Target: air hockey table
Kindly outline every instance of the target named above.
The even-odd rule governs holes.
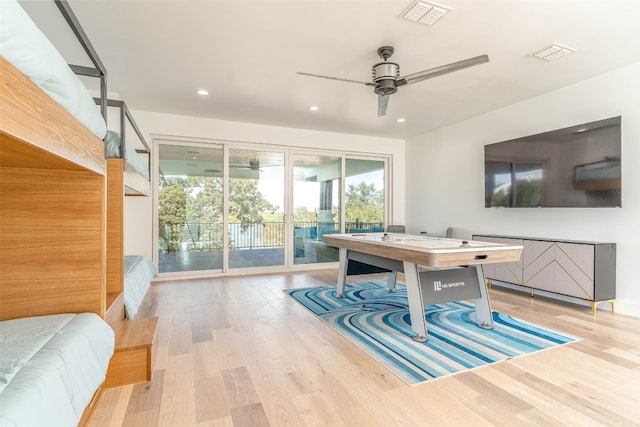
[[[424,342],[428,339],[424,309],[426,305],[465,300],[473,300],[475,307],[475,322],[479,327],[487,329],[493,328],[491,308],[482,266],[489,263],[517,262],[521,256],[522,246],[472,240],[464,240],[392,233],[359,233],[355,234],[328,234],[324,236],[325,244],[339,248],[339,269],[336,292],[340,298],[344,294],[349,262],[351,260],[388,270],[387,288],[390,293],[394,291],[398,271],[404,273],[408,298],[410,319],[415,341]]]

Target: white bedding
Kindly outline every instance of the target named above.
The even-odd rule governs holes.
[[[114,333],[110,326],[95,313],[51,315],[10,320],[0,322],[0,426],[76,426],[98,387],[105,379],[109,361],[114,351]]]
[[[88,91],[57,50],[35,24],[16,0],[0,0],[0,54],[37,85],[98,137],[104,139],[106,132],[106,124]]]
[[[136,256],[125,256],[124,273],[124,296],[125,314],[128,319],[132,319],[136,316],[140,306],[150,286],[150,282],[157,274],[157,270],[154,264],[147,258],[143,256]]]
[[[120,135],[117,131],[108,130],[106,136],[105,140],[106,146],[106,156],[109,158],[121,158],[121,149],[120,151],[121,143]]]
[[[125,144],[125,154],[124,159],[130,164],[133,169],[149,180],[149,166],[148,161],[142,160],[140,155],[132,144]],[[107,157],[114,158],[122,158],[121,151],[121,140],[120,135],[118,132],[108,129],[105,140],[106,144]]]

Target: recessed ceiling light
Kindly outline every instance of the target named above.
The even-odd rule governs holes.
[[[319,109],[319,107],[315,105],[313,105],[309,107],[309,110],[312,111],[318,111]]]
[[[197,91],[197,94],[203,96],[205,96],[209,94],[209,92],[207,90],[201,89]]]
[[[404,118],[398,118],[397,121],[399,123],[403,123],[407,120]]]
[[[415,22],[419,22],[428,25],[432,25],[440,19],[453,8],[435,3],[423,1],[419,0],[420,1],[415,1],[406,9],[401,16],[403,18]]]
[[[537,51],[532,55],[534,56],[547,61],[551,61],[557,59],[570,53],[575,52],[575,49],[562,45],[558,43],[553,44]]]

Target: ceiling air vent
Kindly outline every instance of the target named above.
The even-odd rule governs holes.
[[[428,25],[432,25],[452,9],[452,8],[434,3],[422,1],[415,1],[401,14],[402,18],[415,22],[419,22]]]
[[[575,49],[556,43],[553,44],[537,51],[532,55],[534,56],[547,61],[552,61],[571,53],[576,51]]]

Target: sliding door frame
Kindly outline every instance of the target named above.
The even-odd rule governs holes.
[[[283,220],[285,228],[284,264],[280,266],[241,268],[230,269],[228,255],[229,240],[228,233],[224,233],[224,255],[222,269],[179,272],[167,272],[159,274],[161,278],[191,278],[241,275],[291,271],[299,271],[332,268],[338,266],[338,262],[307,264],[294,264],[293,249],[294,234],[293,229],[293,154],[328,155],[340,158],[341,177],[340,182],[340,233],[345,231],[346,159],[382,161],[384,165],[384,225],[393,224],[393,155],[309,148],[301,146],[256,143],[230,140],[153,135],[152,170],[159,171],[159,145],[164,144],[210,148],[222,146],[224,153],[223,184],[223,203],[224,207],[223,224],[225,231],[229,226],[229,152],[233,149],[282,152],[284,156],[284,209]],[[159,194],[158,196],[159,173],[153,173],[152,194],[153,203],[152,244],[152,257],[155,264],[159,263],[158,220]]]

